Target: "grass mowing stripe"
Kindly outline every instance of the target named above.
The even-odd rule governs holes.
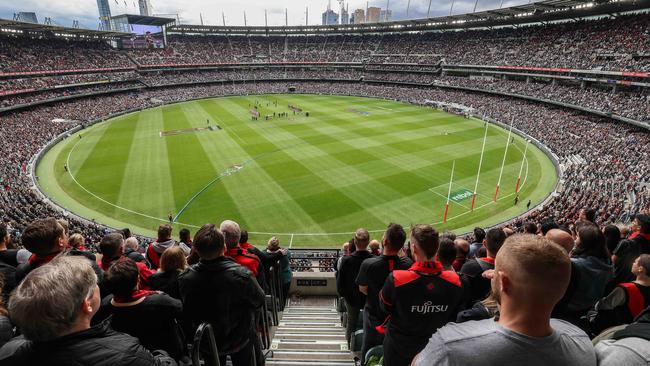
[[[133,208],[157,217],[165,218],[169,207],[173,207],[175,197],[170,178],[171,172],[169,167],[167,145],[164,138],[160,137],[160,131],[164,130],[162,108],[155,108],[138,114],[139,118],[134,127],[134,141],[130,149],[117,203],[119,206]],[[157,192],[153,196],[148,192]]]

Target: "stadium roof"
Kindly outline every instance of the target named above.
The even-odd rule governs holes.
[[[0,18],[0,33],[14,32],[33,33],[52,33],[63,36],[75,36],[83,38],[112,38],[128,36],[131,34],[122,32],[93,30],[81,28],[66,27],[62,26],[40,24],[36,23],[24,22]]]
[[[646,9],[650,9],[650,0],[597,0],[593,1],[581,0],[547,0],[499,9],[493,9],[477,12],[431,18],[387,22],[337,25],[287,26],[220,26],[198,25],[176,25],[168,28],[168,34],[245,34],[337,34],[360,33],[384,33],[475,28],[534,23],[571,19],[633,11]]]
[[[111,17],[111,19],[116,20],[121,20],[125,18],[128,24],[149,25],[158,26],[163,26],[175,22],[175,18],[166,18],[162,17],[146,16],[127,14],[120,15]]]

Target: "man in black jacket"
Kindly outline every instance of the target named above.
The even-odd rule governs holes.
[[[0,349],[0,364],[9,366],[14,365],[71,365],[106,366],[125,365],[138,366],[161,365],[176,365],[169,357],[155,357],[139,343],[138,339],[125,334],[113,331],[106,322],[91,327],[91,320],[99,308],[100,304],[99,289],[97,285],[97,277],[87,259],[76,256],[60,256],[49,263],[33,270],[14,291],[9,304],[9,310],[12,320],[18,327],[23,335],[10,341]]]
[[[200,261],[179,276],[179,287],[185,315],[192,322],[192,328],[196,328],[201,322],[209,322],[213,327],[221,364],[226,365],[226,356],[230,356],[233,366],[254,366],[254,344],[257,336],[254,331],[254,315],[264,302],[264,293],[249,270],[225,256],[225,248],[224,237],[214,224],[206,224],[196,233],[193,243],[194,248],[200,256]]]
[[[487,257],[481,258],[475,258],[466,262],[462,267],[460,273],[466,278],[464,284],[467,284],[469,288],[465,292],[465,308],[471,308],[474,302],[485,299],[489,293],[491,288],[490,280],[482,276],[484,271],[494,269],[494,260],[500,248],[506,239],[506,234],[501,228],[492,228],[487,232],[485,240],[485,246],[487,250]]]
[[[362,228],[357,230],[353,240],[357,250],[349,256],[342,257],[340,268],[337,275],[337,291],[340,296],[344,298],[346,307],[347,315],[346,338],[349,344],[352,334],[356,329],[359,315],[361,309],[365,304],[366,299],[365,294],[361,293],[355,282],[359,272],[362,262],[367,259],[373,256],[366,250],[370,240],[368,231]]]

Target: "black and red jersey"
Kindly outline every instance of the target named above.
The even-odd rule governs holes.
[[[437,329],[454,320],[462,299],[463,292],[460,278],[455,272],[444,270],[439,262],[416,262],[407,270],[397,270],[389,274],[380,293],[380,306],[388,315],[384,329],[378,327],[379,331],[385,330],[386,341],[396,346],[391,348],[398,350],[402,357],[411,359],[426,346],[428,340]]]
[[[381,324],[385,317],[382,311],[379,307],[379,294],[385,282],[388,275],[395,270],[404,270],[409,268],[413,263],[409,258],[405,257],[391,256],[382,255],[378,257],[369,258],[363,261],[360,268],[359,273],[356,279],[356,284],[360,286],[368,286],[368,293],[366,297],[366,303],[364,309],[368,314],[370,320],[374,326]]]

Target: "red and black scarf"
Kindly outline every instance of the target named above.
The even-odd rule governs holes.
[[[44,256],[39,256],[35,254],[33,254],[29,257],[28,262],[33,268],[36,268],[48,263],[54,259],[54,258],[60,254],[60,252],[54,252],[56,253],[51,253]]]
[[[113,300],[114,302],[119,303],[128,303],[136,301],[140,299],[154,294],[158,294],[160,292],[156,291],[138,290],[134,290],[132,293],[127,296],[124,296],[114,295]]]

